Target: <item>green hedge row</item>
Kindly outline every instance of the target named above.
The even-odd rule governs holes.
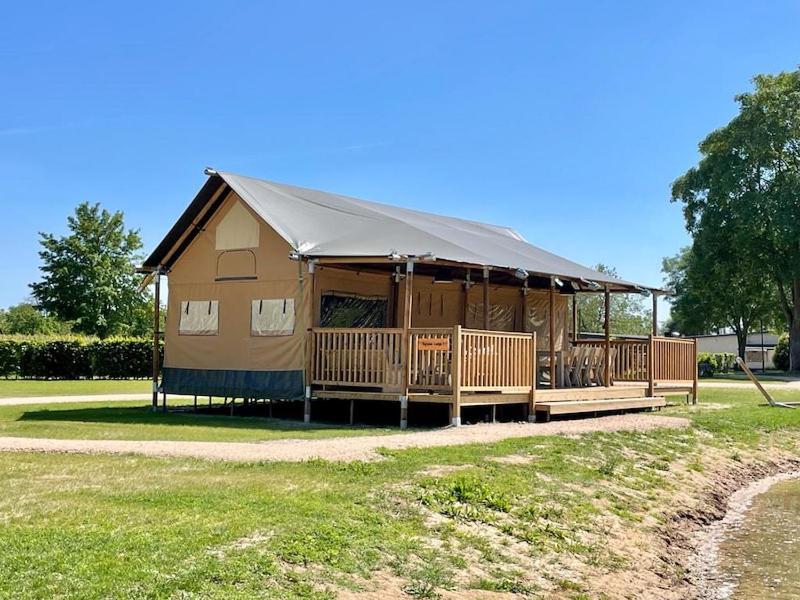
[[[728,373],[734,369],[736,355],[732,353],[714,353],[702,352],[697,355],[698,368],[698,372],[701,377],[710,377],[717,373]]]
[[[104,340],[78,337],[0,336],[0,376],[26,378],[53,379],[120,378],[146,378],[152,375],[152,340],[132,338],[108,339]]]

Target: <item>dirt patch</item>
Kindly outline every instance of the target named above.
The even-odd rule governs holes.
[[[513,455],[494,457],[490,457],[489,460],[502,464],[517,465],[522,465],[529,464],[535,461],[536,457],[529,455],[511,454]]]
[[[658,416],[650,414],[628,414],[622,415],[536,424],[524,423],[482,424],[386,436],[343,437],[311,440],[287,439],[256,443],[170,441],[80,440],[67,440],[43,438],[0,437],[0,451],[21,451],[79,453],[132,454],[166,457],[185,457],[216,460],[254,462],[267,461],[286,461],[297,462],[314,459],[337,461],[372,461],[382,459],[381,449],[395,450],[479,443],[491,443],[511,438],[554,435],[580,435],[598,432],[631,431],[643,432],[659,428],[682,428],[688,426],[689,420],[682,418]]]

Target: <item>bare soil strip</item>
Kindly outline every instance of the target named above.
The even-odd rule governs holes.
[[[629,414],[623,415],[537,424],[521,423],[483,424],[386,436],[341,437],[316,440],[286,439],[255,443],[169,441],[78,440],[41,438],[0,437],[0,451],[26,451],[95,454],[135,454],[163,457],[185,457],[214,460],[254,462],[265,461],[283,461],[298,462],[315,458],[336,461],[373,461],[382,459],[379,449],[399,449],[496,442],[504,439],[545,435],[578,435],[596,432],[627,431],[646,431],[658,428],[682,428],[688,426],[689,421],[683,418],[658,416],[650,414]]]

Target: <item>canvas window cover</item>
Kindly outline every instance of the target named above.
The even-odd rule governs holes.
[[[219,320],[218,316],[219,308],[219,302],[216,300],[189,300],[181,302],[181,313],[179,325],[179,335],[217,335],[219,326]]]
[[[515,307],[502,304],[490,304],[489,309],[489,328],[493,331],[504,331],[513,332],[515,329]],[[467,328],[476,329],[484,329],[484,305],[481,301],[477,303],[471,303],[467,304],[466,325]]]
[[[251,303],[251,336],[290,336],[294,334],[295,324],[295,303],[293,298],[282,298],[278,299],[254,299]]]
[[[385,328],[387,323],[388,301],[387,297],[373,296],[365,296],[335,292],[323,294],[321,298],[320,317],[320,327],[368,328]]]

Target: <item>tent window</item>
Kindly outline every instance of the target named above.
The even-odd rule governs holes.
[[[387,297],[363,296],[351,294],[330,292],[322,294],[320,313],[320,327],[344,327],[349,328],[360,327],[381,328],[386,327],[388,302]]]
[[[251,336],[293,336],[295,325],[295,310],[294,299],[289,298],[281,299],[257,299],[251,301]]]
[[[179,326],[179,335],[216,335],[218,332],[218,314],[219,304],[217,300],[192,300],[192,301],[181,301],[181,312]]]

